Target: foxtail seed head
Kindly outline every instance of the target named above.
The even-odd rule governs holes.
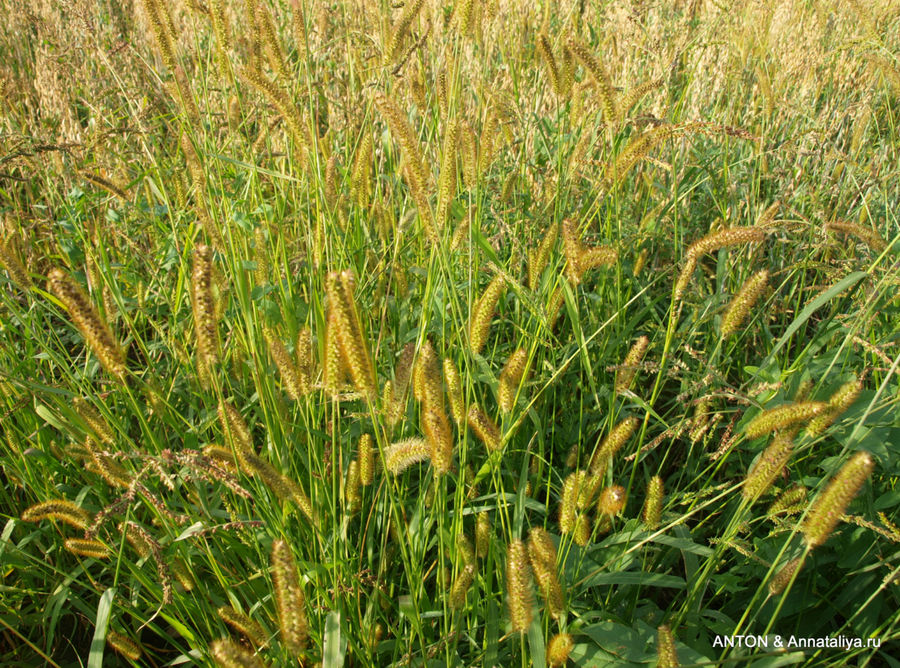
[[[613,517],[619,514],[624,509],[627,497],[625,488],[619,485],[612,485],[603,489],[600,494],[597,507],[598,513],[609,517]]]
[[[780,495],[776,499],[769,508],[767,512],[767,516],[774,517],[780,515],[792,515],[801,512],[806,505],[807,497],[807,488],[800,483],[786,490]]]
[[[600,471],[601,467],[605,467],[609,465],[616,454],[627,441],[631,438],[639,423],[639,419],[633,416],[625,419],[616,424],[607,436],[603,440],[599,448],[592,459],[590,468],[594,472]]]
[[[298,572],[289,546],[286,541],[278,539],[273,542],[270,561],[277,613],[283,642],[296,657],[307,646],[308,624],[305,607],[305,596],[299,582]]]
[[[21,520],[31,522],[35,522],[45,519],[52,519],[66,523],[79,529],[85,529],[91,521],[91,514],[67,500],[51,500],[32,505],[22,513]]]
[[[10,241],[0,241],[0,263],[6,270],[11,280],[23,290],[28,290],[32,285],[29,274],[20,260]]]
[[[506,568],[507,592],[512,632],[526,632],[531,623],[532,619],[532,610],[534,602],[531,586],[532,576],[528,561],[526,546],[521,540],[515,540],[508,546]]]
[[[875,253],[880,253],[887,248],[887,244],[876,229],[857,224],[844,221],[833,221],[825,224],[826,229],[839,232],[853,236],[859,239],[868,245]]]
[[[213,294],[213,277],[212,250],[209,246],[202,244],[194,249],[191,291],[198,356],[198,365],[201,379],[206,385],[219,360],[219,343],[216,306]]]
[[[491,281],[481,296],[474,305],[471,314],[469,329],[469,342],[473,354],[479,354],[486,342],[497,305],[505,287],[505,282],[502,276],[498,274]]]
[[[324,346],[324,385],[332,395],[338,394],[347,375],[346,364],[344,360],[339,342],[337,316],[334,310],[330,309],[327,318]]]
[[[500,431],[496,424],[476,403],[470,406],[467,416],[467,421],[469,426],[489,451],[495,451],[501,448],[501,436]]]
[[[655,529],[660,525],[664,494],[663,479],[658,475],[652,477],[649,483],[643,511],[643,519],[645,526],[649,531]]]
[[[764,241],[766,233],[763,229],[756,227],[733,227],[709,234],[695,242],[688,248],[687,255],[697,258],[704,254],[712,252],[726,247],[754,242]]]
[[[768,271],[762,270],[751,277],[747,280],[729,304],[720,324],[721,336],[726,337],[738,331],[765,288],[768,280]]]
[[[486,558],[488,554],[490,544],[491,528],[488,511],[483,511],[477,514],[475,533],[475,547],[476,553],[479,558]]]
[[[451,610],[460,610],[465,608],[467,593],[473,583],[475,574],[475,567],[471,565],[466,565],[459,573],[453,583],[449,592],[448,603]]]
[[[573,533],[574,541],[577,544],[582,547],[586,546],[590,541],[592,532],[592,527],[590,517],[585,513],[578,513],[574,521]]]
[[[305,380],[284,345],[273,331],[266,329],[265,335],[271,355],[278,369],[285,390],[291,399],[298,400],[309,390],[308,385],[303,384]]]
[[[104,559],[110,556],[109,548],[103,543],[94,539],[84,539],[70,538],[65,541],[65,548],[74,554],[87,557],[99,559]]]
[[[529,286],[533,291],[537,291],[540,285],[540,280],[549,260],[550,254],[557,240],[559,233],[559,225],[551,223],[545,232],[540,243],[536,249],[529,252],[528,265],[528,274]]]
[[[585,471],[576,471],[567,476],[564,482],[560,507],[559,520],[561,533],[566,534],[573,532],[575,528],[576,513],[578,509],[577,503],[581,490],[585,476]]]
[[[510,357],[500,374],[498,392],[498,402],[501,410],[505,413],[511,412],[515,404],[516,395],[522,382],[528,361],[528,353],[526,349],[520,347]]]
[[[228,606],[222,606],[217,609],[217,614],[226,624],[245,637],[256,647],[264,647],[267,643],[266,635],[259,623],[252,619],[244,613]]]
[[[556,548],[549,533],[542,528],[536,527],[529,532],[528,553],[530,561],[539,592],[545,602],[552,617],[557,618],[563,612],[564,604],[562,589],[559,582],[556,565],[557,557]]]
[[[440,406],[443,411],[443,394],[441,380],[441,372],[439,359],[431,343],[426,339],[423,343],[413,371],[413,392],[415,399],[422,404],[425,411]]]
[[[570,39],[567,44],[569,49],[583,65],[593,79],[599,101],[604,114],[604,119],[608,125],[618,123],[620,116],[617,101],[617,94],[607,73],[600,59],[593,54],[587,46],[574,39]]]
[[[368,486],[372,484],[374,479],[374,456],[373,439],[370,434],[363,434],[360,438],[358,447],[359,477],[361,485]]]
[[[245,460],[246,456],[255,452],[250,430],[240,413],[233,405],[223,402],[219,404],[218,413],[219,420],[227,439],[229,438],[242,464]]]
[[[75,397],[72,401],[73,407],[78,415],[89,427],[100,442],[106,445],[114,445],[115,441],[115,435],[109,425],[99,412],[90,404],[85,400],[80,397]]]
[[[112,333],[108,325],[103,321],[85,293],[72,278],[60,269],[52,269],[49,275],[49,288],[57,297],[68,312],[72,321],[82,334],[84,338],[107,372],[122,382],[126,371],[124,353]]]
[[[828,404],[817,401],[805,401],[796,403],[790,403],[764,411],[751,420],[744,428],[745,438],[752,439],[777,430],[792,427],[809,420],[827,411]]]
[[[565,665],[574,646],[574,642],[571,636],[567,633],[561,633],[553,636],[548,644],[546,656],[547,663],[553,668],[557,668]]]
[[[823,492],[818,496],[809,510],[802,528],[805,541],[810,548],[814,548],[824,543],[839,523],[848,506],[870,475],[874,467],[873,459],[868,452],[860,451],[852,456],[831,480]]]
[[[669,627],[665,625],[658,627],[657,652],[658,660],[657,664],[658,668],[676,668],[680,665],[677,654],[674,638]]]
[[[402,13],[392,27],[390,40],[385,51],[385,65],[392,65],[400,56],[404,38],[416,16],[424,4],[424,0],[411,0],[405,4]]]
[[[451,416],[458,427],[462,427],[466,419],[464,400],[460,375],[453,362],[448,358],[444,358],[443,363],[444,380],[446,387],[448,400],[450,404]]]
[[[369,397],[373,396],[377,390],[374,368],[363,331],[354,296],[355,288],[355,276],[350,270],[339,273],[333,272],[328,277],[327,284],[330,306],[336,326],[337,340],[343,358],[358,391],[362,394]]]
[[[387,471],[395,475],[400,473],[414,464],[424,461],[429,458],[430,449],[426,441],[420,438],[409,438],[393,444],[384,450],[385,467]]]
[[[649,344],[649,338],[646,336],[641,336],[635,342],[628,351],[621,367],[617,370],[615,384],[615,392],[618,394],[630,390],[632,384],[638,368],[642,361]]]
[[[812,436],[821,435],[835,420],[852,405],[862,390],[863,384],[861,380],[854,380],[842,385],[828,400],[828,409],[823,413],[815,417],[807,424],[806,431]]]
[[[142,649],[136,642],[127,636],[112,630],[108,630],[106,637],[107,644],[124,657],[135,662],[139,661],[142,655]]]
[[[136,552],[140,558],[145,558],[149,557],[155,548],[159,549],[159,544],[153,545],[153,540],[149,533],[137,524],[131,521],[120,523],[118,527],[121,532],[124,532],[126,540]]]
[[[422,425],[429,447],[432,464],[437,475],[443,475],[450,472],[452,466],[453,452],[453,437],[450,425],[442,405],[436,405],[423,411]]]
[[[309,327],[303,327],[298,332],[295,347],[295,360],[299,383],[303,394],[309,393],[316,374],[311,331]]]
[[[560,77],[559,72],[549,39],[545,33],[542,32],[537,35],[536,42],[536,48],[542,59],[545,61],[549,78],[554,91],[561,96]]]
[[[790,432],[783,432],[776,435],[748,473],[742,488],[742,496],[752,502],[757,499],[768,491],[789,460],[793,450],[793,440],[794,434]]]
[[[344,486],[344,497],[347,507],[348,514],[354,514],[360,510],[361,504],[360,467],[358,460],[352,460],[349,464],[347,468]]]
[[[222,638],[214,641],[210,645],[210,654],[220,668],[265,668],[265,664],[255,655],[237,643],[228,638]]]
[[[779,569],[768,585],[770,595],[774,596],[782,593],[801,566],[803,562],[802,556],[792,560]]]

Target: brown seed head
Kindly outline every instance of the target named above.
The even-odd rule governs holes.
[[[59,269],[52,269],[49,275],[49,288],[56,296],[67,310],[72,321],[82,334],[84,338],[107,372],[123,382],[126,370],[124,354],[107,324],[103,321],[85,293],[72,278]]]

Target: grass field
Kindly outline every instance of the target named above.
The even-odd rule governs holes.
[[[690,1],[289,0],[0,0],[0,469],[0,663],[4,666],[676,666],[900,666],[900,451],[900,5],[891,1]]]

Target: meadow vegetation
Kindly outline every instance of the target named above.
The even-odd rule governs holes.
[[[900,633],[900,345],[900,7],[894,2],[761,1],[269,0],[0,0],[0,478],[0,661],[3,665],[454,666],[892,665]],[[844,649],[723,647],[717,639],[742,635],[880,639],[881,646]]]

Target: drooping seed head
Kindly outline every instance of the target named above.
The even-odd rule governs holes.
[[[592,458],[590,467],[595,473],[603,467],[607,467],[612,461],[615,455],[632,436],[639,423],[639,419],[633,416],[625,419],[616,424],[607,436],[603,440]]]
[[[843,413],[854,403],[863,387],[863,382],[859,380],[853,380],[842,385],[828,400],[828,410],[810,420],[806,427],[806,432],[812,436],[819,436]]]
[[[299,370],[282,342],[272,330],[266,329],[264,333],[268,344],[269,351],[275,363],[288,396],[295,401],[300,399],[308,390],[308,386],[305,386]]]
[[[641,336],[635,342],[628,351],[621,367],[617,370],[614,389],[617,394],[630,390],[639,366],[643,359],[649,344],[649,338],[646,336]]]
[[[74,280],[60,269],[52,269],[49,275],[49,288],[64,306],[72,321],[79,330],[87,343],[108,373],[123,382],[126,370],[124,352],[114,337],[109,327],[101,318],[87,296]]]
[[[542,528],[536,527],[529,532],[528,549],[529,558],[540,595],[545,600],[549,613],[555,618],[562,614],[564,607],[563,593],[558,577],[556,564],[557,558],[556,548],[548,532]]]
[[[874,467],[873,459],[868,452],[860,451],[852,456],[831,480],[823,492],[816,498],[806,517],[802,530],[807,545],[812,548],[822,545],[828,538],[839,523],[848,506],[870,475]]]
[[[749,439],[758,437],[776,430],[782,430],[806,422],[828,410],[828,403],[817,401],[806,401],[797,403],[790,403],[763,411],[744,426],[744,436]]]
[[[510,357],[500,374],[498,390],[498,401],[501,411],[508,413],[512,411],[518,390],[522,382],[528,362],[528,351],[524,348],[518,348]]]
[[[467,416],[467,423],[479,439],[489,451],[495,451],[499,450],[502,444],[500,431],[496,424],[476,403],[470,406]]]
[[[754,242],[764,241],[766,233],[763,229],[756,227],[735,227],[722,230],[707,235],[692,244],[688,249],[688,255],[698,258],[702,255],[731,246]]]
[[[505,287],[505,282],[502,276],[498,274],[489,284],[481,296],[474,305],[471,314],[469,329],[469,343],[473,354],[479,354],[486,343],[492,321],[499,301]]]
[[[742,496],[751,502],[757,499],[768,491],[789,460],[793,450],[793,442],[794,434],[790,432],[783,432],[776,435],[748,473],[742,488]]]
[[[218,616],[230,627],[245,637],[257,648],[264,647],[267,643],[267,638],[265,633],[260,624],[244,613],[229,606],[222,606],[217,609]]]
[[[776,499],[769,508],[767,512],[767,516],[774,517],[781,515],[791,515],[799,513],[806,507],[808,489],[803,484],[798,484],[786,490],[780,495]]]
[[[409,467],[416,463],[424,461],[429,458],[430,449],[425,439],[417,438],[410,438],[398,442],[391,445],[384,450],[385,466],[386,470],[395,475],[400,473]]]
[[[84,529],[91,523],[91,514],[70,501],[61,499],[42,502],[31,506],[22,513],[21,520],[31,522],[36,522],[45,519],[52,519],[66,523],[78,529]]]
[[[65,541],[65,548],[74,554],[99,559],[109,558],[110,552],[108,546],[98,540],[92,539],[84,539],[70,538]]]

